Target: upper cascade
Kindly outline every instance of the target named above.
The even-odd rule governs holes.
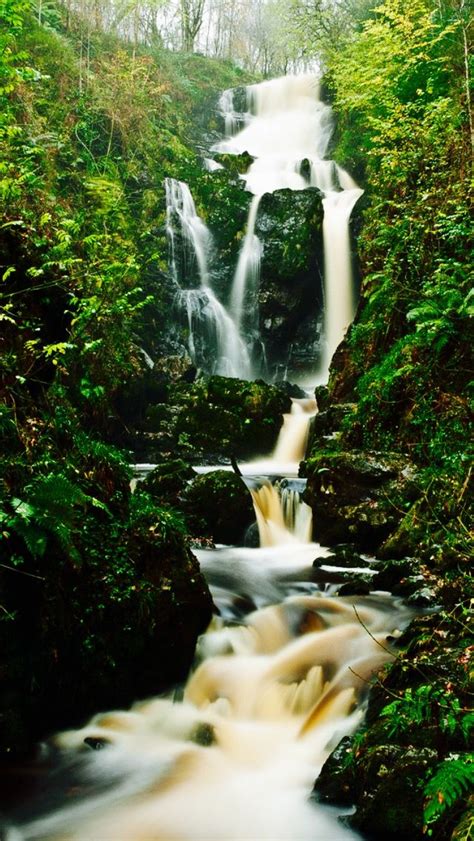
[[[214,151],[236,154],[247,152],[256,159],[244,177],[248,190],[257,195],[285,188],[300,190],[321,184],[313,184],[313,176],[309,178],[302,174],[302,163],[308,160],[311,170],[325,158],[332,131],[331,108],[319,100],[320,87],[318,77],[307,74],[297,76],[287,76],[250,86],[247,90],[249,112],[246,116],[246,124],[242,130],[215,145]],[[221,106],[227,132],[231,126],[239,125],[232,110],[232,118],[223,111],[226,104],[233,108],[231,97],[221,98]]]
[[[236,155],[246,152],[254,159],[242,178],[246,188],[253,196],[249,206],[246,230],[229,290],[221,301],[213,288],[211,267],[215,259],[212,234],[197,212],[188,185],[171,178],[166,179],[167,215],[167,230],[170,247],[170,273],[176,289],[176,300],[180,309],[187,314],[189,336],[188,347],[195,366],[208,372],[247,379],[258,375],[271,376],[260,331],[259,300],[261,264],[265,254],[265,243],[257,235],[260,201],[265,194],[284,189],[299,191],[315,188],[322,192],[324,215],[323,231],[324,269],[324,342],[320,347],[319,372],[316,361],[314,374],[319,381],[326,378],[331,358],[353,317],[355,308],[353,289],[349,224],[352,209],[363,192],[347,172],[326,156],[332,132],[332,109],[320,100],[320,81],[314,74],[301,74],[271,80],[247,87],[247,113],[236,110],[237,91],[224,91],[217,106],[224,123],[225,137],[213,147],[213,151]],[[223,166],[207,157],[204,167],[211,172]]]
[[[353,318],[355,307],[353,288],[349,226],[351,211],[363,192],[347,172],[326,156],[333,129],[331,108],[320,100],[320,79],[313,74],[286,76],[247,87],[248,113],[244,116],[234,110],[234,98],[231,91],[224,92],[218,105],[224,121],[226,138],[213,147],[213,151],[238,155],[247,152],[255,159],[243,177],[247,188],[255,197],[250,206],[247,230],[233,282],[232,301],[236,321],[240,325],[246,296],[249,292],[255,297],[259,282],[259,260],[262,249],[255,234],[256,217],[262,195],[286,188],[297,192],[313,187],[322,191],[325,217],[323,228],[324,260],[324,324],[325,344],[322,352],[318,378],[326,378],[332,356]]]

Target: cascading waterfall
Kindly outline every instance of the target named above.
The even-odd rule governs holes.
[[[272,458],[278,463],[298,463],[303,459],[306,449],[310,420],[316,413],[318,407],[314,398],[293,399],[290,413],[283,416],[283,422]]]
[[[228,376],[241,376],[248,379],[251,375],[251,364],[247,348],[233,320],[212,289],[208,261],[213,241],[209,229],[198,215],[188,186],[182,182],[169,178],[165,182],[167,209],[167,232],[170,249],[170,266],[172,278],[177,288],[177,306],[187,314],[189,338],[189,352],[194,363],[200,368],[211,357],[214,361],[210,372]]]
[[[251,493],[259,532],[260,546],[264,547],[298,543],[309,543],[312,535],[312,512],[310,507],[301,501],[299,489],[284,487],[279,483],[275,485],[266,480],[256,489],[251,489]]]
[[[387,639],[414,614],[390,596],[331,598],[309,582],[312,559],[328,550],[303,540],[289,546],[284,535],[273,546],[255,549],[227,548],[197,552],[220,613],[199,643],[196,668],[186,684],[182,701],[177,703],[173,695],[138,703],[131,710],[97,714],[84,728],[59,734],[52,741],[76,775],[71,794],[59,808],[34,815],[6,832],[6,841],[90,841],[95,838],[123,841],[355,841],[360,837],[340,824],[333,811],[308,799],[315,778],[335,745],[361,722],[370,674],[390,658]],[[242,600],[250,605],[242,616]]]
[[[260,545],[265,547],[291,543],[309,543],[312,535],[312,512],[310,507],[301,501],[299,490],[286,486],[280,482],[273,484],[265,479],[257,488],[250,487],[259,533]],[[262,467],[268,471],[269,466],[273,461],[275,472],[288,473],[297,473],[298,465],[305,454],[311,418],[316,414],[317,404],[313,398],[298,399],[294,398],[292,402],[291,411],[283,416],[283,422],[273,454],[266,463],[254,463],[253,468]]]
[[[260,263],[262,251],[262,244],[255,234],[255,228],[260,197],[255,195],[251,201],[246,233],[240,253],[233,282],[230,301],[231,311],[238,329],[241,331],[244,303],[250,296],[250,303],[253,303],[258,289],[260,273]]]
[[[219,613],[198,644],[196,666],[178,703],[174,694],[134,704],[131,710],[97,714],[84,728],[58,734],[52,741],[70,781],[68,795],[57,808],[48,808],[48,800],[30,809],[29,817],[6,829],[4,841],[89,841],[101,838],[116,841],[350,841],[361,841],[358,835],[340,824],[333,810],[309,800],[309,794],[325,760],[343,736],[351,733],[361,723],[370,675],[391,657],[387,639],[412,618],[413,612],[388,595],[336,598],[324,593],[311,580],[312,560],[330,551],[311,542],[311,522],[296,487],[263,483],[253,495],[261,538],[260,548],[225,547],[196,551]],[[281,436],[301,452],[307,436],[303,424],[288,424]],[[294,400],[291,418],[305,417],[307,426],[316,406],[313,400]],[[57,784],[61,774],[53,773],[52,782]]]
[[[225,136],[228,137],[232,136],[237,130],[243,115],[236,113],[234,105],[234,93],[233,89],[227,89],[221,95],[218,104],[218,110],[222,117],[224,122],[224,128]]]
[[[248,88],[249,114],[244,128],[232,135],[239,123],[233,116],[233,105],[229,90],[223,94],[220,107],[225,119],[226,139],[213,146],[214,151],[236,154],[247,152],[255,158],[244,177],[246,188],[255,195],[250,204],[246,235],[240,253],[231,293],[231,313],[241,332],[245,295],[255,299],[259,283],[259,268],[262,246],[255,234],[258,206],[262,195],[281,189],[302,190],[316,186],[323,194],[324,213],[323,240],[325,259],[325,296],[324,319],[326,344],[321,373],[327,372],[330,360],[354,315],[349,228],[351,211],[362,192],[343,169],[325,158],[332,131],[331,109],[319,99],[319,81],[314,75],[298,75],[264,82]],[[302,172],[308,163],[310,171],[309,179]]]
[[[223,91],[218,105],[224,124],[225,139],[215,144],[212,151],[233,154],[249,153],[254,159],[247,172],[242,176],[247,190],[252,194],[245,233],[231,285],[228,308],[221,303],[212,289],[209,267],[212,239],[209,230],[197,214],[188,186],[173,179],[166,179],[167,209],[167,228],[170,245],[171,272],[179,288],[178,303],[187,314],[189,334],[189,351],[196,365],[209,372],[248,379],[255,373],[251,358],[260,344],[258,323],[258,295],[263,245],[256,233],[259,206],[263,195],[287,188],[296,192],[315,187],[323,193],[324,221],[323,228],[324,266],[324,328],[326,347],[322,355],[320,378],[327,372],[330,360],[353,317],[354,311],[349,226],[351,212],[362,191],[342,168],[325,158],[332,131],[331,109],[319,99],[319,82],[314,75],[288,76],[251,86],[247,89],[248,113],[235,112],[233,90]],[[220,163],[206,157],[204,166],[211,172],[223,168]]]
[[[59,806],[50,808],[47,799],[5,831],[5,841],[237,841],[360,841],[359,836],[339,823],[333,811],[309,799],[313,784],[330,752],[361,722],[370,675],[391,657],[388,639],[410,620],[414,612],[386,594],[337,598],[321,590],[312,577],[313,558],[329,555],[329,550],[311,542],[311,510],[301,502],[299,480],[280,479],[274,484],[257,477],[264,466],[275,475],[297,474],[299,460],[304,456],[310,420],[316,411],[315,400],[293,400],[271,459],[246,467],[253,472],[252,493],[260,535],[259,548],[225,547],[196,551],[219,613],[199,643],[195,667],[178,702],[176,693],[135,704],[131,710],[98,714],[83,728],[59,734],[51,740],[72,783]],[[255,116],[229,143],[245,148],[256,158],[245,178],[254,198],[246,236],[253,237],[260,196],[285,185],[297,190],[316,185],[325,194],[325,239],[337,252],[326,256],[326,326],[329,351],[339,342],[349,315],[350,257],[348,226],[351,209],[361,192],[343,170],[323,160],[330,134],[330,110],[318,100],[316,81],[307,75],[261,84],[251,90]],[[197,359],[202,330],[217,352],[219,372],[251,372],[243,338],[244,300],[250,289],[246,277],[239,280],[230,315],[213,293],[208,263],[212,243],[208,229],[198,216],[188,187],[170,178],[166,181],[171,270],[179,299],[189,315],[190,350]],[[310,180],[302,175],[304,159],[310,162]],[[336,322],[335,309],[345,314]],[[53,787],[61,774],[52,775]]]

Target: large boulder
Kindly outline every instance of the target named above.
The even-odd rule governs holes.
[[[132,496],[123,488],[117,501],[121,473],[114,488],[112,466],[107,473],[103,467],[100,477],[108,508],[100,499],[72,494],[75,486],[63,479],[59,488],[72,495],[67,531],[61,521],[64,506],[52,482],[42,488],[42,499],[23,503],[30,519],[24,527],[12,514],[10,533],[4,544],[4,564],[0,570],[0,597],[3,619],[0,625],[2,664],[0,671],[0,758],[24,754],[39,740],[60,728],[78,725],[94,711],[127,706],[134,700],[157,694],[184,680],[192,662],[197,636],[204,631],[212,615],[212,600],[197,561],[189,549],[182,515],[168,507],[158,505],[147,493],[140,489]],[[41,538],[46,548],[41,556],[32,541]]]
[[[155,500],[160,503],[181,507],[183,495],[189,482],[197,476],[192,467],[185,461],[181,459],[171,459],[156,464],[153,470],[150,471],[140,485],[140,488],[146,491]]]
[[[186,490],[184,508],[193,533],[212,538],[215,542],[228,544],[243,543],[245,533],[254,520],[255,516],[250,494],[242,479],[230,471],[218,470],[197,477]]]
[[[323,275],[322,238],[323,211],[320,191],[313,189],[297,192],[285,189],[264,196],[261,200],[257,219],[256,232],[263,244],[259,298],[260,322],[260,333],[264,342],[268,361],[272,369],[280,364],[284,369],[290,362],[290,369],[293,374],[304,372],[305,365],[313,364],[319,349],[321,326],[322,293],[321,280]],[[287,357],[290,348],[291,359]]]
[[[291,402],[288,390],[269,385],[262,381],[251,382],[218,376],[202,378],[191,384],[181,382],[169,387],[167,403],[149,407],[147,414],[146,432],[148,439],[150,458],[160,461],[165,457],[181,457],[192,463],[228,463],[232,455],[242,460],[269,453],[274,448],[282,420],[282,415],[290,410]]]
[[[315,536],[322,544],[350,542],[367,551],[375,551],[397,526],[404,514],[400,507],[415,499],[417,494],[414,470],[405,457],[395,454],[350,451],[352,452],[326,452],[311,456],[303,465],[302,471],[308,478],[304,499],[313,509]]]

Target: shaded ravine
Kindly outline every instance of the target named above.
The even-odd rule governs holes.
[[[131,710],[98,714],[84,728],[59,734],[50,741],[58,759],[40,802],[29,804],[6,834],[7,841],[67,841],[159,841],[180,841],[280,839],[303,841],[342,841],[359,837],[339,823],[336,813],[307,799],[324,761],[341,738],[361,722],[370,674],[390,658],[387,639],[414,614],[387,594],[338,599],[311,582],[312,560],[329,551],[308,540],[308,519],[301,515],[296,488],[285,502],[268,479],[252,475],[245,479],[251,485],[260,533],[261,548],[224,547],[196,551],[219,613],[198,645],[195,667],[182,691],[136,704]],[[286,423],[274,455],[292,444],[294,452],[304,449],[305,425]],[[314,407],[304,405],[307,423]]]

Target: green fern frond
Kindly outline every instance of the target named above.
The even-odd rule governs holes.
[[[65,554],[76,563],[80,563],[80,557],[74,545],[73,537],[77,521],[78,508],[85,509],[88,504],[109,513],[106,505],[94,497],[88,495],[76,484],[62,474],[50,474],[41,476],[25,488],[26,499],[12,498],[11,503],[13,514],[7,514],[4,518],[5,527],[12,530],[22,538],[33,557],[44,557],[48,540],[54,538]]]
[[[50,474],[38,479],[27,488],[28,502],[38,511],[42,511],[49,514],[59,513],[63,514],[69,511],[76,505],[80,505],[84,506],[88,501],[88,497],[77,485],[61,474]]]
[[[437,770],[425,785],[424,792],[426,799],[424,811],[424,819],[426,825],[436,822],[442,814],[470,792],[474,783],[474,754],[467,754],[462,757],[458,756],[449,757],[437,766]]]

